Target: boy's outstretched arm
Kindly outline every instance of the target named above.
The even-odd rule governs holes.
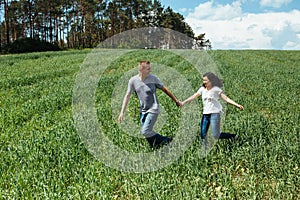
[[[164,86],[161,88],[162,90],[163,91],[175,102],[178,107],[182,106],[182,104],[173,94],[169,89]]]

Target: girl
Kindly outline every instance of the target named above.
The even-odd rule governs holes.
[[[210,72],[203,75],[203,84],[197,92],[193,95],[182,102],[182,106],[183,105],[191,101],[197,99],[201,94],[203,103],[203,113],[200,125],[200,131],[201,139],[205,139],[206,137],[209,126],[211,125],[213,137],[216,139],[218,139],[220,135],[220,114],[222,111],[222,107],[219,101],[219,96],[228,103],[233,105],[242,110],[244,110],[244,107],[242,105],[238,104],[232,100],[224,94],[221,88],[223,86],[223,82],[214,74]]]

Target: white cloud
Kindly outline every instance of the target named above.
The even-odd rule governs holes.
[[[261,6],[266,7],[280,8],[282,6],[290,3],[291,2],[293,1],[291,0],[261,0],[260,3]]]
[[[208,3],[201,4],[188,14],[186,18],[187,23],[191,26],[195,33],[195,35],[199,35],[201,33],[206,33],[206,38],[212,42],[213,49],[299,49],[300,39],[300,22],[296,19],[300,19],[300,10],[294,10],[290,12],[256,13],[242,13],[241,4],[237,2],[225,5],[215,5],[211,2],[206,2]]]
[[[220,5],[213,5],[215,4],[211,1],[201,4],[194,9],[194,12],[190,13],[188,17],[192,17],[196,18],[207,19],[217,20],[226,18],[227,19],[231,19],[240,16],[242,13],[241,5],[240,2],[235,2],[230,5],[228,4],[224,6]]]
[[[295,31],[292,25],[288,22],[284,23],[286,24],[281,24],[283,25],[279,28],[274,30],[266,29],[264,31],[265,34],[271,37],[271,41],[270,41],[272,46],[277,49],[287,49],[300,47],[300,40],[297,34],[297,31]]]

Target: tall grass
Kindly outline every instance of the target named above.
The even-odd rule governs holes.
[[[198,138],[188,150],[173,164],[158,171],[143,174],[127,173],[107,167],[88,152],[75,129],[72,114],[72,91],[76,75],[89,50],[82,51],[48,52],[0,56],[0,162],[0,198],[5,199],[122,199],[299,199],[300,188],[299,151],[299,118],[300,69],[299,65],[300,51],[213,51],[209,52],[221,72],[227,95],[245,106],[245,112],[239,112],[233,107],[227,106],[226,121],[223,131],[238,134],[235,142],[219,141],[206,158],[200,158],[198,154],[201,146]],[[192,95],[201,84],[200,78],[188,64],[183,63],[163,51],[147,50],[126,55],[112,64],[100,78],[97,100],[98,117],[107,121],[101,125],[107,129],[111,139],[125,149],[151,151],[143,139],[132,139],[127,136],[119,137],[115,119],[112,115],[109,103],[113,87],[123,72],[135,65],[141,57],[173,67],[184,75],[191,83],[195,91],[189,91]],[[171,123],[163,128],[163,134],[170,134],[176,125]],[[167,108],[172,102],[159,93],[161,101]],[[132,105],[128,108],[134,117],[137,101],[133,100]],[[173,112],[171,108],[166,112]]]

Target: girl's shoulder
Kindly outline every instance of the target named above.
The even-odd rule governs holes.
[[[223,91],[220,87],[216,86],[215,86],[210,90],[214,93],[220,95],[222,92],[223,94]]]
[[[201,94],[205,89],[204,85],[203,87],[202,85],[198,90],[197,92]]]
[[[216,91],[222,91],[222,88],[221,88],[217,86],[213,86],[213,88],[212,89]]]

